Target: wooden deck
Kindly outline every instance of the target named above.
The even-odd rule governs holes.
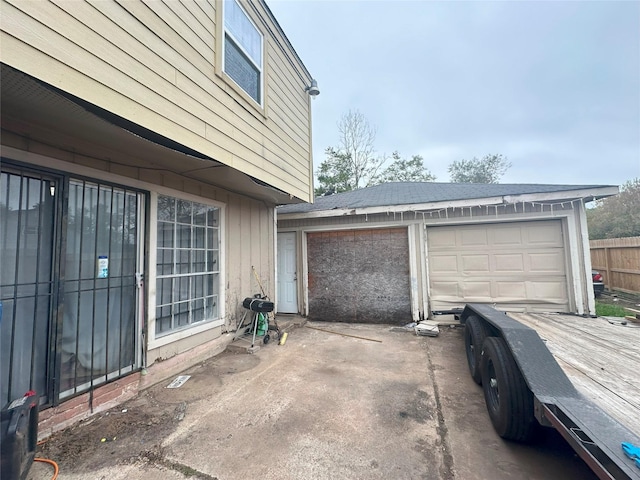
[[[576,388],[585,396],[633,432],[640,435],[640,324],[630,322],[626,325],[619,324],[622,319],[588,318],[559,314],[507,313],[510,317],[536,330]]]

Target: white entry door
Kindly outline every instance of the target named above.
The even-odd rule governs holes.
[[[287,233],[278,233],[277,238],[278,272],[278,302],[277,309],[279,313],[298,313],[297,296],[296,246],[296,232],[289,232]]]

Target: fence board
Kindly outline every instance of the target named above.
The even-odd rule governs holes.
[[[640,237],[636,237],[590,240],[590,247],[592,268],[599,271],[604,277],[605,287],[610,290],[618,290],[636,294],[640,293]]]

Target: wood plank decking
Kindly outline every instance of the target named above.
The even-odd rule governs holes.
[[[631,322],[627,325],[620,325],[620,319],[610,321],[604,318],[586,318],[570,315],[543,313],[507,313],[510,317],[536,330],[576,388],[585,396],[633,432],[640,435],[640,326]]]

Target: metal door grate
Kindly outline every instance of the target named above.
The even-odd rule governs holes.
[[[64,398],[130,372],[137,367],[137,301],[138,297],[136,275],[139,270],[140,214],[143,198],[138,192],[105,184],[73,179],[69,184],[66,227],[63,289],[64,295],[61,351],[60,398]]]
[[[48,388],[50,321],[54,289],[53,284],[54,241],[56,216],[55,199],[58,183],[55,178],[16,169],[2,171],[0,182],[0,253],[1,257],[0,280],[0,348],[1,400],[3,406],[33,389],[40,395],[42,404],[47,402]]]

